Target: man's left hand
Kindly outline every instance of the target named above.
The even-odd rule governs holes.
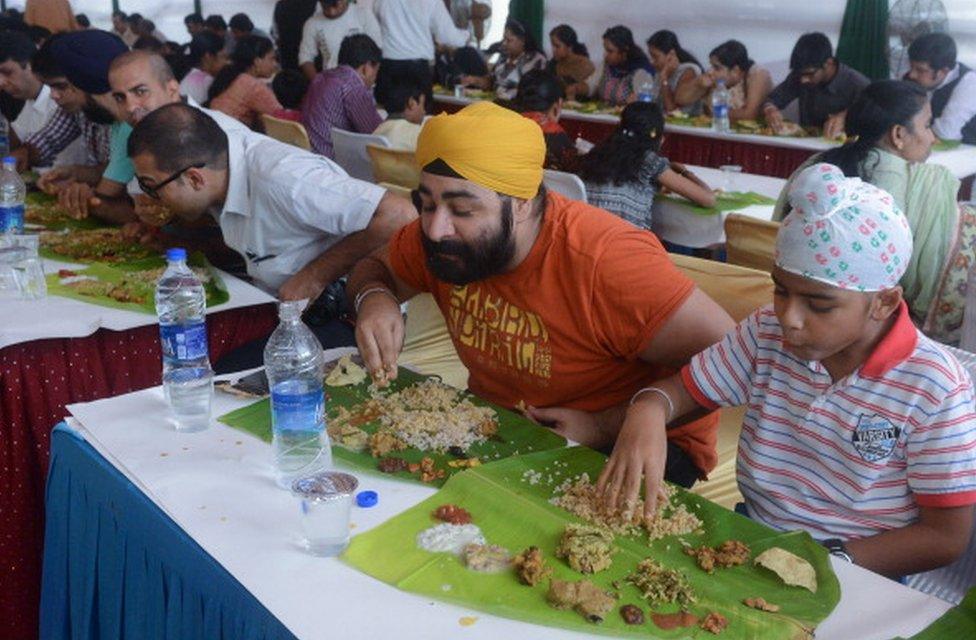
[[[302,270],[297,273],[287,280],[280,288],[278,294],[280,300],[285,301],[307,299],[310,303],[319,297],[325,287],[314,274]]]

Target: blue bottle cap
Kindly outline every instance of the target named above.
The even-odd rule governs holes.
[[[376,491],[368,490],[357,493],[356,500],[357,506],[361,508],[369,508],[375,506],[378,502],[378,495]]]
[[[178,261],[185,261],[187,257],[186,250],[182,248],[171,248],[166,251],[166,257],[167,261],[171,262]]]

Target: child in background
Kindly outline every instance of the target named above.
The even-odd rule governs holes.
[[[386,75],[376,89],[376,99],[388,112],[387,118],[372,133],[386,137],[394,149],[415,151],[418,139],[426,113],[426,97],[427,88],[415,74],[404,73],[394,76]]]
[[[773,528],[806,530],[837,556],[892,578],[948,565],[964,552],[971,535],[976,494],[976,421],[972,383],[959,361],[913,326],[898,283],[911,259],[913,240],[908,223],[889,194],[856,178],[848,178],[834,165],[817,164],[800,174],[789,193],[793,209],[777,236],[774,305],[759,310],[718,343],[699,354],[678,375],[639,392],[634,397],[610,459],[597,484],[609,505],[633,505],[643,473],[648,499],[644,515],[652,514],[663,467],[667,424],[701,408],[748,406],[738,448],[737,478],[748,516]]]
[[[288,69],[278,72],[272,82],[272,90],[279,102],[283,108],[271,114],[275,117],[300,123],[301,117],[300,107],[308,88],[308,80],[300,71]]]

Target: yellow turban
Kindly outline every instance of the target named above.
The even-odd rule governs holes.
[[[420,133],[415,158],[422,168],[439,158],[458,174],[470,181],[499,193],[527,200],[535,197],[542,181],[546,146],[541,129],[537,123],[512,111],[489,102],[479,102],[468,106],[454,114],[441,114],[428,120]]]

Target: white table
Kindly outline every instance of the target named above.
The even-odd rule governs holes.
[[[162,391],[158,388],[70,407],[70,422],[88,441],[226,569],[299,639],[322,638],[339,629],[346,638],[396,637],[401,640],[441,638],[463,633],[465,638],[491,640],[499,638],[585,638],[591,635],[530,625],[399,591],[335,560],[310,557],[299,546],[298,511],[292,497],[273,483],[268,444],[219,423],[198,434],[177,434],[169,423]],[[841,561],[832,563],[842,585],[842,598],[836,610],[817,630],[818,639],[861,640],[888,639],[896,635],[913,635],[947,611],[949,604]],[[354,532],[368,530],[431,495],[435,490],[371,475],[360,475],[361,489],[375,489],[381,498],[378,507],[353,512]],[[214,416],[247,404],[220,393],[214,402]],[[461,628],[459,618],[473,615],[479,619],[473,626]],[[339,349],[326,354],[336,358]]]
[[[774,205],[752,205],[736,211],[723,211],[710,215],[702,215],[692,212],[688,206],[669,198],[658,198],[653,205],[652,229],[658,237],[671,243],[693,248],[707,248],[725,243],[724,221],[730,213],[737,213],[767,221],[772,220]],[[721,170],[705,167],[685,165],[689,169],[712,189],[721,188],[729,191],[754,192],[774,199],[778,198],[786,183],[783,179],[744,173],[734,174],[731,185],[725,185],[726,177]]]
[[[50,294],[42,300],[3,300],[0,304],[0,348],[29,341],[47,338],[73,338],[91,335],[101,328],[118,331],[154,324],[158,321],[154,315],[102,306]],[[236,277],[218,270],[226,285],[230,297],[228,302],[207,309],[208,314],[244,307],[273,302],[273,297]],[[83,265],[44,259],[45,273],[55,273],[60,269],[84,269]]]
[[[709,128],[667,124],[665,133],[678,133],[714,141],[726,141],[807,151],[811,153],[819,152],[838,146],[821,138],[808,137],[804,138],[765,136],[732,132],[728,133],[718,133]],[[928,161],[945,166],[960,180],[976,174],[976,145],[963,145],[955,149],[947,151],[934,151]],[[567,109],[562,111],[562,118],[615,127],[619,122],[619,116],[607,114],[588,114]],[[459,98],[443,95],[435,95],[435,101],[456,106],[464,106],[479,100],[472,98]]]

